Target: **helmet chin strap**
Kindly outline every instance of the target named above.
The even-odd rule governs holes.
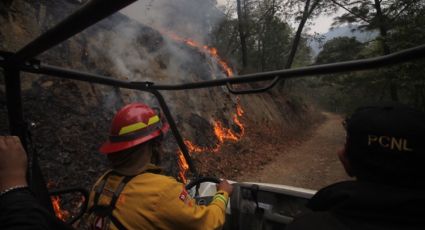
[[[160,150],[159,152],[155,146],[152,151],[151,162],[151,163],[157,165],[158,167],[161,163],[161,157]]]
[[[152,150],[151,163],[157,165],[158,167],[161,163],[161,152],[163,152],[159,149],[161,148],[162,134],[154,140],[153,139],[152,147],[151,145]]]

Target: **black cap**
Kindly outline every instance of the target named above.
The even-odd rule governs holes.
[[[348,157],[357,177],[372,178],[371,174],[378,175],[377,180],[387,179],[391,181],[399,179],[401,180],[407,176],[412,177],[420,174],[425,176],[425,113],[401,104],[387,103],[386,104],[360,107],[346,120],[347,138],[346,149]]]

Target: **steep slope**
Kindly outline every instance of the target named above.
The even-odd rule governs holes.
[[[203,173],[222,177],[235,178],[240,171],[271,160],[277,153],[273,143],[289,141],[303,134],[319,118],[313,108],[289,95],[273,92],[256,95],[243,96],[239,99],[232,95],[223,86],[209,89],[171,92],[163,92],[184,138],[201,147],[208,148],[221,147],[214,153],[207,151],[192,154]],[[104,158],[97,153],[97,149],[107,135],[111,118],[116,110],[124,104],[136,101],[144,101],[155,106],[155,101],[149,94],[117,88],[30,74],[23,74],[23,95],[25,115],[28,122],[35,124],[31,131],[35,145],[39,152],[43,171],[48,179],[54,181],[60,186],[83,186],[88,188],[107,166]],[[194,48],[162,35],[155,29],[137,23],[120,14],[115,14],[40,56],[40,59],[47,63],[93,73],[98,73],[120,79],[174,83],[188,82],[225,77],[214,59]],[[16,0],[1,2],[0,21],[0,46],[2,50],[15,51],[68,15],[79,6],[77,1],[62,1],[46,0],[42,1]],[[172,135],[167,135],[163,165],[171,175],[176,175],[178,170],[177,164],[176,145]],[[227,139],[223,141],[215,135],[215,128],[218,121],[224,129],[236,133],[238,141]],[[7,120],[4,96],[0,100],[1,121]],[[258,155],[256,149],[264,147],[270,148],[270,153],[267,157]],[[0,129],[2,133],[7,133],[7,123],[2,121]],[[234,117],[238,112],[238,105],[244,111],[235,122]]]

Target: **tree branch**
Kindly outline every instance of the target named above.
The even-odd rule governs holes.
[[[362,16],[355,13],[351,10],[346,7],[342,4],[338,2],[335,0],[331,0],[331,2],[332,2],[338,6],[342,8],[351,14],[359,18],[365,22],[367,23],[371,23],[368,19]]]
[[[316,0],[313,4],[309,10],[307,17],[307,18],[310,17],[310,16],[319,3],[320,1],[321,0]]]
[[[231,35],[229,40],[227,44],[225,54],[227,55],[231,49],[232,45],[233,46],[235,40],[236,42],[237,38],[238,31],[237,27],[234,27],[234,28]]]
[[[402,12],[403,12],[407,9],[412,5],[416,3],[417,1],[418,0],[413,0],[409,3],[406,3],[405,7],[396,14],[390,21],[393,22],[400,16]]]

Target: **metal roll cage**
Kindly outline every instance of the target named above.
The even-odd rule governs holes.
[[[300,77],[313,77],[319,75],[372,69],[410,61],[421,58],[425,58],[425,44],[420,46],[383,56],[374,58],[298,68],[242,75],[236,77],[178,84],[157,84],[153,82],[131,81],[120,80],[107,76],[73,70],[45,64],[35,57],[60,43],[77,34],[92,25],[136,1],[132,0],[109,1],[105,0],[92,0],[81,7],[61,22],[47,31],[15,53],[0,51],[0,66],[4,69],[6,92],[6,101],[8,112],[10,134],[19,136],[24,146],[28,150],[27,142],[28,138],[27,126],[23,115],[21,93],[21,72],[50,75],[51,76],[136,90],[148,92],[154,95],[158,101],[164,114],[170,125],[173,134],[188,164],[191,171],[195,177],[199,176],[184,142],[177,128],[176,124],[160,91],[165,90],[184,90],[223,86],[227,86],[230,92],[234,94],[259,93],[264,92],[274,87],[279,80]],[[48,192],[38,164],[37,154],[29,156],[31,160],[28,177],[29,183],[36,196],[45,207],[52,211],[51,203],[48,197]],[[246,83],[267,81],[273,80],[268,86],[257,89],[237,91],[233,89],[233,85]]]

